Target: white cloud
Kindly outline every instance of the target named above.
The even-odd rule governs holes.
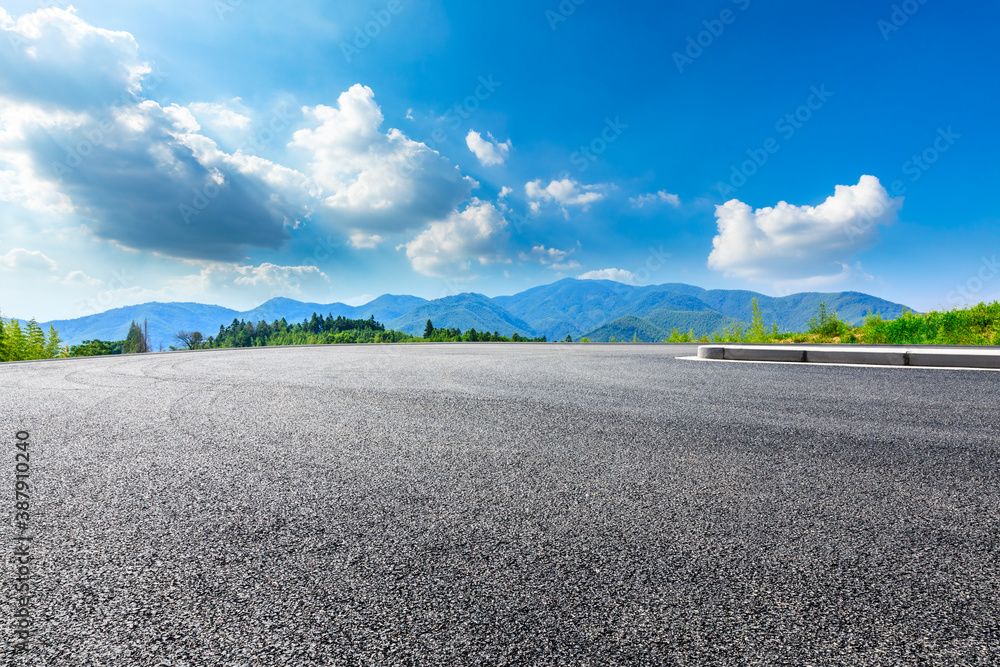
[[[532,214],[537,214],[544,204],[555,203],[559,205],[564,215],[568,218],[568,206],[578,206],[585,210],[593,203],[604,199],[604,194],[598,191],[604,186],[598,185],[583,185],[571,179],[567,178],[560,180],[553,180],[547,185],[543,187],[541,179],[526,183],[525,188],[526,195],[529,199],[529,205]]]
[[[229,105],[217,103],[191,103],[188,107],[200,124],[221,129],[233,129],[243,131],[249,131],[252,120],[246,114],[238,97],[232,101],[235,109]]]
[[[636,275],[630,271],[616,268],[605,268],[607,269],[596,270],[587,272],[578,276],[579,279],[592,280],[609,280],[631,285],[635,285],[638,283]]]
[[[124,101],[140,90],[142,78],[153,71],[149,64],[139,60],[137,40],[128,32],[106,30],[91,25],[78,17],[73,6],[66,9],[52,7],[14,18],[0,8],[0,40],[5,46],[0,52],[0,72],[16,72],[18,76],[0,76],[0,97],[21,99],[27,102],[69,108],[103,109],[117,101]]]
[[[579,268],[580,264],[574,260],[564,261],[575,249],[567,251],[561,250],[554,248],[547,248],[543,245],[533,246],[530,252],[519,252],[519,258],[523,261],[537,262],[553,270],[559,271]]]
[[[512,145],[510,140],[501,143],[487,132],[488,139],[483,139],[482,134],[471,129],[466,138],[467,146],[483,166],[495,166],[503,164],[509,155]]]
[[[24,271],[53,272],[57,270],[57,263],[42,252],[29,250],[22,248],[13,248],[5,254],[0,256],[0,270],[7,271]]]
[[[818,206],[795,206],[782,201],[775,206],[752,210],[750,206],[735,199],[715,208],[719,234],[713,240],[713,249],[708,259],[708,267],[741,278],[776,281],[832,276],[847,263],[852,256],[875,245],[878,240],[878,226],[892,224],[903,203],[903,197],[892,199],[876,177],[864,175],[855,186],[836,185],[835,193]]]
[[[362,249],[368,249],[375,248],[384,241],[383,237],[379,235],[369,235],[362,232],[357,232],[350,235],[350,245],[355,248]]]
[[[79,270],[75,270],[69,272],[60,282],[66,285],[73,286],[98,286],[104,284],[104,281],[94,278]]]
[[[473,199],[463,212],[455,211],[444,220],[435,222],[408,243],[400,245],[399,249],[405,248],[414,270],[426,275],[441,276],[454,270],[468,271],[474,259],[482,265],[506,261],[500,246],[505,242],[507,222],[499,210],[490,203]]]
[[[315,283],[322,283],[329,284],[329,277],[316,266],[283,266],[270,263],[265,263],[258,265],[213,267],[207,270],[210,279],[224,281],[231,276],[232,284],[242,287],[255,287],[264,286],[277,289],[283,292],[296,294],[301,293],[304,284]]]
[[[842,287],[849,283],[872,283],[876,278],[864,271],[859,261],[853,266],[846,264],[840,264],[840,272],[830,275],[813,276],[801,279],[778,281],[774,282],[774,287],[779,295],[787,295],[800,292],[811,291],[827,291]]]
[[[0,71],[18,71],[18,77],[0,77],[0,197],[29,207],[79,213],[95,236],[119,247],[153,251],[170,257],[235,260],[243,257],[246,247],[279,248],[314,202],[308,178],[296,171],[252,156],[226,153],[200,131],[200,126],[190,108],[142,99],[144,77],[151,69],[138,60],[138,47],[131,35],[91,27],[70,11],[50,9],[0,23],[13,48],[0,49]]]
[[[369,303],[378,297],[374,295],[365,293],[364,294],[345,299],[341,302],[351,306],[361,306]]]
[[[391,128],[384,135],[380,130],[383,116],[370,87],[356,84],[338,97],[338,108],[320,105],[302,110],[317,126],[297,131],[290,146],[304,151],[309,155],[311,179],[322,188],[321,197],[326,210],[341,226],[353,232],[404,231],[443,217],[468,198],[478,183],[473,179],[463,176],[458,169],[436,151],[407,137],[397,129]]]
[[[314,300],[326,300],[330,297],[331,283],[329,277],[316,266],[283,266],[265,262],[259,265],[243,265],[236,263],[213,263],[203,266],[199,272],[171,277],[154,287],[137,284],[138,278],[127,272],[108,281],[109,289],[102,291],[98,299],[82,299],[77,302],[77,315],[85,315],[113,308],[155,301],[192,301],[208,303],[223,303],[235,309],[251,309],[273,297],[284,296]]]
[[[498,199],[504,199],[513,192],[512,188],[505,186],[503,186],[498,194]]]
[[[356,84],[340,96],[337,105],[300,108],[279,118],[281,128],[306,125],[285,145],[270,146],[270,161],[253,154],[259,139],[245,140],[256,115],[237,98],[224,103],[162,104],[148,97],[154,76],[151,66],[139,59],[139,46],[131,34],[100,29],[86,23],[71,10],[47,9],[14,19],[4,11],[0,17],[0,72],[16,72],[18,76],[0,76],[0,199],[33,210],[78,215],[70,222],[85,223],[95,236],[118,248],[153,252],[166,257],[223,262],[243,262],[252,248],[280,249],[307,218],[316,226],[330,225],[369,246],[380,234],[406,232],[443,219],[469,198],[478,184],[436,151],[392,128],[382,132],[383,117],[370,88]]]
[[[630,198],[629,201],[634,208],[641,208],[647,205],[665,203],[675,207],[680,206],[679,195],[669,193],[663,189],[655,193],[650,193],[642,194],[636,197]]]

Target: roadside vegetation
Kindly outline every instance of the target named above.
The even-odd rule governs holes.
[[[758,303],[753,299],[750,326],[736,325],[711,335],[696,336],[694,331],[682,332],[675,328],[663,342],[828,343],[979,345],[1000,345],[1000,302],[984,303],[969,307],[919,314],[909,311],[892,320],[885,320],[877,313],[869,313],[861,326],[852,326],[820,303],[805,332],[781,332],[777,324],[765,325]],[[314,344],[429,342],[547,342],[547,338],[528,338],[515,333],[509,336],[494,332],[435,327],[429,319],[421,337],[386,328],[372,317],[367,320],[328,316],[324,318],[314,313],[311,318],[289,325],[284,318],[271,323],[236,320],[208,337],[197,331],[179,331],[169,349],[209,349]],[[131,322],[126,339],[117,341],[89,340],[73,346],[64,345],[53,326],[45,333],[33,318],[23,325],[17,320],[0,318],[0,362],[25,360],[141,353],[151,351],[147,323]],[[572,342],[572,336],[566,336],[564,342]],[[591,339],[583,338],[579,342],[589,343]]]
[[[16,361],[57,358],[68,354],[68,349],[63,346],[57,331],[50,325],[48,335],[42,331],[35,319],[29,320],[23,328],[17,319],[5,320],[0,316],[0,361]]]
[[[775,323],[769,328],[764,326],[759,307],[754,299],[751,325],[747,329],[737,326],[714,335],[697,338],[690,334],[682,334],[675,330],[667,342],[735,342],[758,343],[850,343],[916,345],[921,344],[956,345],[1000,345],[1000,302],[984,303],[969,307],[919,314],[905,310],[900,317],[887,321],[877,313],[869,313],[860,326],[854,326],[840,319],[835,311],[828,311],[825,304],[820,304],[815,314],[808,322],[808,329],[804,332],[781,332]]]

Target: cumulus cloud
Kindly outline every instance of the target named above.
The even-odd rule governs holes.
[[[487,133],[487,139],[483,139],[482,134],[471,129],[466,138],[467,146],[483,166],[495,166],[503,164],[509,155],[512,145],[510,139],[502,143],[495,139],[492,134]]]
[[[630,271],[616,268],[605,268],[607,269],[595,270],[587,272],[578,276],[579,279],[592,280],[609,280],[631,285],[635,285],[638,283],[636,275]]]
[[[83,299],[78,301],[78,315],[85,315],[112,308],[154,301],[183,301],[224,302],[232,308],[252,308],[273,297],[288,296],[299,298],[324,299],[329,297],[331,285],[329,277],[316,266],[283,266],[265,262],[260,265],[212,262],[202,267],[198,272],[168,278],[155,288],[134,284],[135,277],[125,271],[108,281],[108,289],[102,291],[98,299]]]
[[[575,249],[567,251],[561,250],[554,248],[548,248],[543,245],[533,246],[530,252],[520,252],[519,257],[522,261],[537,262],[553,270],[567,270],[579,268],[580,264],[574,260],[565,261],[567,257],[575,251]]]
[[[663,189],[655,193],[648,193],[639,195],[639,196],[630,198],[629,201],[634,208],[642,208],[647,205],[660,204],[665,203],[675,207],[680,206],[679,195],[669,193]]]
[[[834,194],[817,206],[794,206],[783,201],[774,206],[754,210],[746,204],[734,199],[716,207],[718,230],[708,262],[709,267],[741,278],[776,281],[836,275],[848,262],[853,255],[870,248],[878,242],[878,226],[894,223],[904,198],[891,198],[875,176],[863,175],[856,186],[837,185]]]
[[[98,286],[104,284],[104,281],[94,278],[79,270],[72,270],[60,282],[69,286]]]
[[[414,269],[422,274],[440,277],[451,271],[469,271],[474,260],[483,265],[506,261],[500,248],[506,240],[507,221],[499,210],[491,203],[473,199],[463,212],[455,211],[445,219],[433,223],[410,242],[400,245],[399,249],[405,249]]]
[[[342,226],[354,232],[400,232],[442,218],[462,202],[468,200],[478,183],[473,179],[463,176],[458,169],[436,151],[407,137],[399,129],[390,128],[387,133],[380,132],[383,116],[371,88],[356,84],[339,96],[337,108],[322,105],[304,109],[305,116],[316,126],[295,132],[291,145],[308,153],[311,179],[322,189],[320,195],[326,211]]]
[[[807,291],[829,291],[850,282],[875,282],[875,277],[865,271],[862,267],[860,262],[856,262],[853,266],[841,263],[839,272],[835,274],[815,276],[799,279],[776,281],[773,286],[780,296]]]
[[[503,186],[498,194],[498,199],[504,199],[513,192],[512,188],[507,186]]]
[[[543,205],[554,203],[559,205],[564,215],[568,218],[568,207],[577,206],[585,210],[593,203],[604,199],[604,194],[598,191],[603,187],[599,185],[583,185],[572,179],[567,178],[560,180],[554,180],[544,187],[541,179],[526,183],[525,191],[529,201],[530,210],[533,215],[539,213]]]
[[[224,281],[231,276],[233,285],[245,287],[255,287],[264,286],[292,293],[300,293],[304,284],[319,282],[329,284],[329,277],[316,266],[283,266],[270,263],[264,263],[257,266],[250,265],[220,266],[211,267],[205,271],[211,279],[219,279]]]
[[[193,103],[187,106],[201,125],[225,130],[232,129],[243,131],[249,130],[252,122],[251,118],[245,114],[247,110],[243,109],[240,99],[236,98],[232,101],[235,108],[227,104],[215,103]]]
[[[369,235],[362,232],[357,232],[350,235],[350,243],[352,247],[360,249],[368,249],[375,248],[384,241],[383,237],[379,235]]]
[[[42,252],[29,250],[22,248],[13,248],[5,254],[0,256],[0,270],[7,271],[24,271],[53,272],[57,269],[57,263]]]
[[[213,141],[200,133],[200,126],[189,108],[141,99],[143,77],[151,69],[137,60],[137,46],[131,35],[92,28],[68,10],[49,9],[23,17],[13,24],[7,16],[4,30],[16,32],[15,48],[2,50],[4,59],[31,63],[24,76],[4,77],[0,97],[0,114],[6,120],[0,134],[0,169],[11,163],[37,193],[42,181],[62,196],[96,236],[121,246],[185,258],[236,260],[243,256],[247,247],[278,248],[308,210],[310,196],[308,179],[295,171],[252,156],[223,153]],[[32,86],[43,80],[46,88],[59,89],[64,79],[79,76],[101,95],[47,95]],[[26,187],[6,179],[0,193],[24,192]]]
[[[143,77],[152,71],[151,66],[139,58],[137,42],[129,32],[105,30],[91,25],[78,17],[72,7],[65,9],[51,7],[15,18],[0,9],[0,41],[6,45],[0,52],[0,97],[21,100],[34,104],[81,108],[93,111],[103,109],[115,102],[128,99],[139,91]]]
[[[243,262],[253,248],[280,249],[305,220],[366,240],[354,247],[367,247],[382,234],[407,232],[443,219],[469,198],[478,184],[434,150],[394,129],[380,130],[383,118],[371,89],[357,84],[339,96],[337,107],[321,105],[299,109],[282,121],[282,127],[303,126],[286,146],[271,146],[272,161],[254,155],[255,142],[240,142],[255,116],[238,98],[225,103],[164,104],[149,98],[154,69],[139,57],[139,47],[131,34],[92,27],[70,10],[46,9],[15,19],[0,9],[0,41],[12,47],[0,50],[0,201],[73,216],[96,236],[120,248],[155,252],[166,257],[221,262]]]

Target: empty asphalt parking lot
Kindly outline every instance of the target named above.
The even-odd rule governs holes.
[[[1000,474],[998,470],[1000,372],[688,361],[696,346],[523,344],[457,344],[250,349],[0,365],[0,423],[4,440],[5,554],[1,657],[4,664],[97,665],[809,664],[813,665],[1000,664]],[[30,433],[31,634],[27,651],[14,653],[14,535],[15,435]]]

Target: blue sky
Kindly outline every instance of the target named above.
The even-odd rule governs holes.
[[[565,277],[604,277],[640,285],[673,282],[775,293],[856,289],[923,309],[1000,298],[1000,217],[996,204],[1000,51],[994,35],[1000,8],[990,3],[932,1],[815,3],[750,0],[627,4],[580,0],[491,4],[429,0],[286,4],[230,0],[131,3],[83,0],[71,6],[0,0],[0,307],[7,316],[63,319],[146,301],[201,301],[246,309],[279,294],[303,300],[362,302],[384,292],[436,297],[463,291],[505,295]]]

